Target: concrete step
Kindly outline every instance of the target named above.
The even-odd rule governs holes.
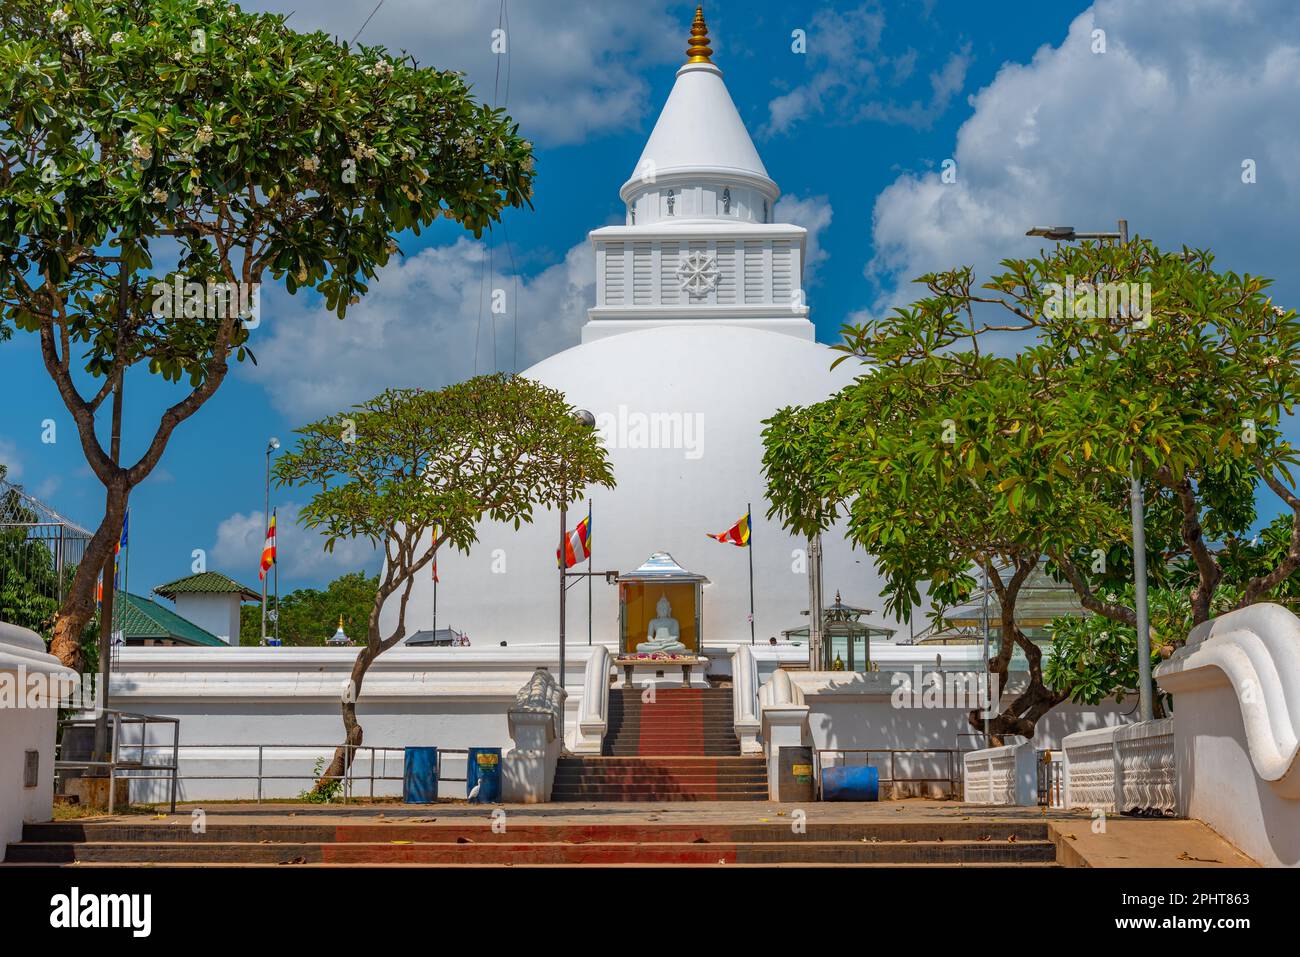
[[[379,821],[369,816],[356,815],[356,823],[339,823],[337,817],[329,821],[287,821],[281,816],[271,816],[266,821],[224,823],[219,815],[211,815],[206,830],[195,834],[188,818],[167,822],[67,821],[23,825],[23,844],[138,843],[381,843],[397,840],[424,843],[498,842],[637,843],[759,843],[788,840],[792,830],[787,818],[768,822],[725,823],[619,820],[597,823],[509,818],[506,834],[494,832],[485,807],[482,818],[439,818],[436,805],[427,809],[432,818],[391,818]],[[1022,843],[1048,840],[1048,824],[1043,821],[972,820],[822,821],[804,820],[801,841],[826,842],[904,843],[951,840],[984,843]]]
[[[707,864],[730,863],[775,864],[993,864],[1048,863],[1055,860],[1054,846],[1048,841],[1020,842],[824,842],[790,839],[779,842],[746,843],[540,842],[442,843],[423,842],[287,843],[283,844],[166,842],[138,843],[102,842],[79,843],[17,844],[9,846],[7,863],[276,864],[375,864],[408,863],[447,865],[522,864]]]

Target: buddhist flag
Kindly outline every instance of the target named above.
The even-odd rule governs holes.
[[[731,543],[739,547],[744,547],[748,545],[750,537],[750,515],[748,511],[728,531],[719,534],[705,533],[710,537],[722,543]]]
[[[432,579],[434,583],[439,583],[438,568],[436,553],[432,563]]]
[[[259,574],[259,580],[264,580],[269,570],[276,561],[276,515],[272,512],[262,553]]]
[[[573,531],[566,533],[564,546],[565,550],[563,565],[566,569],[588,559],[590,552],[590,531],[591,519],[589,515],[579,523]],[[557,547],[557,566],[560,562],[560,553]]]

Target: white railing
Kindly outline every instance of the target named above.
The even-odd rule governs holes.
[[[761,726],[757,662],[749,646],[743,644],[738,646],[731,663],[733,686],[733,722],[742,754],[753,754],[763,752],[760,740]]]
[[[587,661],[584,675],[583,698],[580,704],[577,729],[573,750],[580,754],[600,754],[608,724],[609,695],[611,660],[608,648],[603,645],[594,645]]]
[[[1173,814],[1176,808],[1176,781],[1173,719],[1161,720],[1098,729],[1067,735],[1062,742],[1066,807],[1083,807],[1121,813],[1140,810]]]
[[[963,753],[964,799],[966,803],[986,805],[1033,806],[1038,803],[1037,766],[1037,753],[1032,742],[1022,741],[1016,744]]]

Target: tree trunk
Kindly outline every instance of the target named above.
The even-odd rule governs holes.
[[[95,613],[95,586],[100,574],[106,567],[120,537],[129,491],[124,478],[107,489],[104,518],[89,542],[75,573],[62,607],[56,617],[50,651],[67,667],[80,673],[83,666],[81,643],[82,632]],[[109,575],[109,588],[113,584]]]
[[[364,678],[370,666],[380,653],[380,648],[373,641],[368,641],[367,645],[361,649],[353,666],[348,687],[341,704],[341,709],[345,735],[344,744],[337,747],[329,765],[314,786],[313,794],[319,797],[329,796],[336,782],[343,782],[355,758],[356,750],[363,742],[363,730],[356,717],[356,705]]]
[[[1042,651],[1039,646],[1024,635],[1015,623],[1015,607],[1020,587],[1037,565],[1035,559],[1018,561],[1012,578],[1003,586],[1000,581],[994,582],[996,574],[990,567],[989,576],[998,594],[1001,606],[999,653],[989,661],[989,671],[997,678],[999,695],[1005,691],[1015,648],[1019,647],[1024,651],[1029,668],[1029,684],[1007,707],[988,720],[990,744],[997,747],[1005,745],[1005,737],[1013,734],[1033,739],[1037,720],[1066,698],[1066,694],[1049,688],[1043,682],[1041,664]],[[979,709],[969,712],[968,721],[974,730],[983,731],[984,719]],[[990,709],[1000,706],[1000,701],[989,701]]]

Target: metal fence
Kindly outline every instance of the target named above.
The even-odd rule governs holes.
[[[1038,802],[1039,806],[1054,808],[1061,808],[1065,806],[1064,795],[1063,756],[1059,750],[1039,750],[1037,754]]]
[[[171,812],[175,811],[179,783],[186,781],[255,781],[255,801],[261,804],[265,798],[266,784],[273,781],[301,781],[313,784],[321,780],[340,780],[341,801],[346,804],[368,792],[368,799],[374,801],[376,782],[403,780],[405,746],[389,746],[329,744],[188,744],[184,746],[187,758],[199,757],[194,752],[240,750],[255,753],[256,765],[249,773],[181,773],[178,719],[108,712],[119,717],[113,724],[113,756],[108,762],[84,760],[56,761],[56,771],[107,767],[110,779],[133,781],[162,779],[169,784]],[[340,746],[354,752],[346,774],[336,777],[324,775],[323,770],[304,773],[268,773],[268,760],[278,751],[322,751],[331,753]],[[468,758],[468,749],[438,747],[436,780],[467,783],[467,776],[452,776],[443,772],[443,757],[453,755]],[[176,731],[172,741],[149,742],[147,725],[154,722],[172,724]],[[122,741],[121,727],[140,725],[140,741]],[[170,764],[148,759],[148,752],[170,753]],[[65,726],[94,725],[93,717],[60,722]],[[114,811],[112,786],[110,782],[109,813]]]
[[[870,755],[888,755],[884,765],[875,765],[880,773],[879,781],[882,787],[886,785],[891,789],[900,784],[941,784],[948,788],[950,797],[961,795],[961,751],[957,749],[882,749],[826,748],[816,752],[819,767],[827,766],[823,754],[845,755],[860,754],[868,756],[863,764],[872,764]],[[945,776],[913,775],[899,776],[898,755],[915,756],[942,756],[946,761],[947,772]]]
[[[19,486],[0,478],[0,606],[5,621],[32,629],[48,636],[55,614],[61,605],[93,534],[65,518],[49,506],[24,492]]]

